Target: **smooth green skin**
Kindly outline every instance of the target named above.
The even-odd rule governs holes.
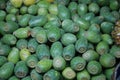
[[[55,3],[64,5],[68,5],[70,1],[71,0],[54,0]]]
[[[14,69],[14,74],[19,78],[23,78],[27,75],[29,70],[28,69],[27,65],[26,65],[25,61],[21,61],[17,62],[17,63]]]
[[[46,30],[41,30],[38,32],[37,33],[35,37],[38,43],[46,43],[48,39],[47,38],[47,34]]]
[[[86,30],[85,36],[88,41],[92,43],[97,43],[101,41],[101,37],[100,33],[93,31],[89,31],[91,30],[87,31]]]
[[[63,77],[69,80],[71,80],[75,78],[76,76],[76,74],[74,70],[70,67],[66,67],[62,72]]]
[[[97,23],[95,24],[100,24],[104,21],[104,17],[102,16],[97,16],[93,18],[90,22],[92,24]]]
[[[9,45],[15,45],[17,41],[16,37],[14,35],[10,34],[6,34],[2,37],[1,41],[6,44]]]
[[[53,62],[53,61],[49,59],[41,59],[37,64],[35,68],[35,70],[39,73],[44,73],[48,71],[49,69],[50,71],[51,66],[52,68]]]
[[[108,53],[109,49],[109,46],[106,42],[102,41],[101,41],[97,44],[96,49],[97,53],[101,55],[106,54],[104,53]]]
[[[30,40],[29,38],[28,45],[28,50],[33,53],[34,52],[35,52],[38,45],[38,43],[36,39],[32,38]]]
[[[114,17],[118,20],[119,20],[120,16],[119,12],[117,11],[113,11],[111,12]]]
[[[43,75],[43,79],[46,80],[60,80],[60,72],[57,71],[53,69],[50,70]]]
[[[103,74],[98,74],[100,75],[92,76],[91,80],[106,80],[106,76]],[[109,78],[109,80],[110,80],[110,79]]]
[[[21,80],[15,76],[13,76],[8,79],[9,80]]]
[[[63,57],[66,61],[70,61],[75,55],[75,46],[72,44],[67,45],[65,48],[64,46],[62,57],[63,55]]]
[[[82,3],[80,4],[78,4],[77,13],[78,11],[79,16],[82,16],[87,13],[88,9],[87,5]]]
[[[10,0],[10,3],[16,8],[18,8],[22,6],[22,0]]]
[[[116,61],[115,57],[110,54],[106,53],[106,54],[101,55],[99,59],[99,61],[103,67],[108,68],[113,67],[115,65]]]
[[[50,51],[48,46],[44,44],[40,44],[40,46],[39,44],[36,50],[36,54],[39,60],[43,59],[44,58],[50,58]]]
[[[22,49],[27,48],[28,43],[26,39],[19,39],[16,43],[16,47],[21,50]]]
[[[38,58],[32,55],[30,55],[26,60],[26,62],[27,66],[31,68],[35,68],[35,66],[36,66],[38,62]]]
[[[0,67],[7,62],[7,58],[4,56],[0,56]]]
[[[82,28],[86,30],[88,29],[90,25],[89,21],[85,20],[86,19],[81,18],[76,14],[74,14],[72,18],[74,22],[80,26],[80,28]]]
[[[82,57],[77,56],[77,57],[72,58],[71,62],[70,60],[70,65],[73,70],[77,71],[81,71],[85,68],[86,64],[85,58],[84,60]]]
[[[88,8],[90,12],[94,12],[96,14],[99,12],[100,8],[98,4],[96,3],[90,3],[88,7]]]
[[[4,80],[7,80],[13,73],[14,68],[14,64],[12,62],[8,62],[6,63],[0,67],[0,78]]]
[[[60,20],[60,18],[56,15],[52,14],[48,14],[46,15],[48,19],[48,21],[56,20]]]
[[[112,80],[111,77],[112,77],[115,70],[115,67],[107,69],[104,71],[104,73],[105,75],[108,80]]]
[[[19,53],[19,49],[15,47],[13,47],[8,56],[8,60],[9,62],[13,62],[15,65],[19,60],[19,56],[20,58]]]
[[[0,56],[8,56],[9,52],[11,51],[11,47],[8,45],[1,45],[0,48]]]
[[[94,45],[92,43],[88,43],[88,50],[94,50]]]
[[[109,22],[104,22],[102,23],[101,24],[101,29],[103,33],[110,34],[112,32],[114,25],[113,23]]]
[[[82,28],[81,27],[79,31],[76,35],[76,36],[78,39],[85,36],[85,32],[87,32]]]
[[[55,26],[60,27],[61,25],[61,21],[58,19],[54,20],[51,20],[46,23],[43,27],[46,29],[51,28],[49,27]]]
[[[43,30],[43,28],[41,27],[37,27],[39,26],[32,28],[31,31],[31,36],[34,37],[35,37],[37,33],[41,30]]]
[[[94,23],[93,25],[92,23],[88,30],[90,31],[94,31],[98,33],[100,32],[100,26],[98,24]]]
[[[78,39],[75,44],[75,48],[77,52],[82,54],[82,53],[86,52],[86,51],[88,48],[88,42],[86,38],[82,37]]]
[[[10,21],[5,22],[1,21],[0,24],[1,28],[0,26],[0,33],[4,35],[4,34],[9,33],[13,33],[13,30],[14,32],[17,28],[18,30],[18,24],[16,22]]]
[[[85,14],[81,17],[85,20],[88,21],[89,21],[95,17],[95,14],[93,12],[89,12]]]
[[[51,4],[48,9],[48,10],[50,13],[51,14],[58,15],[58,5],[56,4]]]
[[[29,50],[25,48],[23,48],[22,50],[21,48],[19,55],[20,53],[20,59],[23,61],[25,61],[31,54]]]
[[[43,26],[47,21],[47,17],[43,15],[39,15],[37,16],[33,16],[29,21],[29,26],[33,27],[36,26]]]
[[[37,12],[39,8],[39,6],[37,5],[32,5],[28,7],[28,13],[33,15],[37,14]]]
[[[116,45],[113,45],[110,50],[110,54],[116,57],[116,58],[120,58],[120,47]]]
[[[106,21],[115,23],[116,21],[117,20],[111,12],[107,12],[103,14],[103,18],[104,17]]]
[[[104,13],[110,12],[110,8],[108,6],[104,6],[100,8],[100,14],[101,16],[105,14]]]
[[[6,11],[11,14],[17,14],[19,11],[19,9],[14,7],[10,5],[9,5],[7,6],[6,7]]]
[[[21,39],[28,38],[30,34],[30,28],[28,27],[24,27],[26,28],[20,28],[14,31],[13,34],[14,35],[18,38]]]
[[[26,14],[27,13],[28,7],[26,6],[22,6],[20,9],[20,13],[22,14]]]
[[[70,13],[69,9],[65,6],[61,4],[59,4],[58,7],[58,15],[61,20],[69,19],[70,17]]]
[[[68,10],[69,9],[71,13],[76,13],[78,8],[78,4],[75,2],[70,2],[68,6]]]
[[[91,0],[85,0],[87,1],[83,0],[78,0],[79,4],[80,3],[88,4],[91,3]]]
[[[102,68],[101,64],[97,61],[93,60],[93,61],[88,62],[87,67],[88,72],[93,75],[97,75],[97,74],[101,73],[102,69]]]
[[[44,16],[48,14],[48,10],[47,9],[43,7],[39,7],[38,11],[38,15],[44,15]]]
[[[16,16],[13,14],[7,14],[6,17],[6,21],[16,21]]]
[[[54,42],[60,39],[61,35],[60,30],[61,29],[56,26],[53,26],[47,29],[47,35],[48,39],[50,42]]]
[[[90,75],[86,69],[83,70],[77,73],[77,80],[85,80],[83,79],[87,80],[90,80]]]
[[[63,47],[61,43],[62,42],[56,41],[58,42],[54,42],[51,46],[50,51],[50,53],[53,59],[54,58],[57,56],[62,56],[63,51]]]
[[[63,20],[62,25],[62,27],[65,31],[66,32],[74,33],[79,31],[79,26],[75,24],[72,20],[68,19],[64,19],[66,20]]]
[[[61,40],[62,44],[66,46],[70,44],[72,44],[76,42],[77,40],[76,36],[74,34],[70,33],[66,33],[62,35]]]
[[[22,80],[32,80],[30,76],[27,76],[21,79]]]
[[[27,26],[29,21],[31,17],[31,15],[29,14],[24,14],[24,16],[23,14],[19,20],[18,19],[18,24],[22,27],[26,27]]]
[[[113,40],[111,36],[108,34],[102,34],[101,36],[103,41],[104,41],[110,45],[113,44]]]
[[[119,2],[116,0],[110,0],[109,6],[111,9],[112,10],[118,10],[119,6]]]
[[[99,55],[96,51],[92,50],[87,50],[86,52],[82,54],[83,59],[84,59],[89,62],[90,61],[94,60],[98,60],[99,59]]]
[[[61,56],[57,56],[53,58],[53,65],[54,69],[59,71],[63,70],[66,66],[66,62],[64,58]]]
[[[42,80],[42,75],[39,74],[39,72],[38,74],[34,68],[30,73],[30,76],[32,80]]]
[[[6,16],[6,12],[2,10],[0,10],[0,21],[3,21],[4,20]]]
[[[50,4],[46,1],[42,0],[44,1],[40,1],[36,4],[40,7],[42,7],[48,9]]]

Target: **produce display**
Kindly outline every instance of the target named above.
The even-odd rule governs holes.
[[[0,0],[0,80],[112,80],[112,77],[117,64],[119,63],[120,57],[120,4],[119,0]]]

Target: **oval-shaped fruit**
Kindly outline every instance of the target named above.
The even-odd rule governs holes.
[[[62,73],[63,77],[65,77],[67,79],[74,79],[76,76],[76,74],[74,70],[70,67],[66,67],[63,71]]]
[[[63,47],[61,42],[57,41],[52,44],[50,49],[50,53],[52,57],[53,58],[57,56],[62,56],[63,51]]]
[[[29,6],[35,3],[35,0],[25,0],[23,1],[24,5]]]
[[[17,63],[14,69],[14,71],[15,75],[19,78],[25,78],[23,77],[27,76],[28,72],[29,71],[27,66],[25,62],[24,61],[21,61],[17,62]]]
[[[22,49],[27,48],[28,43],[26,39],[19,39],[16,44],[16,47],[21,50]]]
[[[48,71],[49,71],[52,66],[53,62],[52,64],[52,60],[48,59],[41,59],[37,64],[35,68],[35,70],[39,73],[44,73]]]
[[[17,41],[16,37],[14,35],[10,34],[6,34],[2,37],[1,41],[6,44],[9,45],[15,45]]]
[[[75,44],[75,48],[77,52],[82,53],[86,52],[86,51],[88,48],[88,40],[86,38],[82,37],[78,39]]]
[[[87,69],[89,73],[93,75],[97,75],[97,74],[101,73],[102,69],[102,68],[101,64],[97,61],[93,61],[95,60],[91,61],[87,64]]]
[[[19,49],[15,47],[13,47],[8,56],[8,60],[9,62],[13,62],[15,65],[19,60],[20,55],[19,57],[20,54],[19,53]]]
[[[63,48],[63,55],[62,53],[63,58],[67,61],[70,61],[75,55],[75,46],[72,44],[71,44],[67,45],[67,46]]]
[[[101,55],[99,60],[102,66],[106,68],[109,68],[114,66],[116,62],[116,61],[115,57],[110,54],[106,53],[106,54]]]
[[[10,0],[10,1],[14,7],[18,8],[22,6],[23,0]]]
[[[30,28],[28,27],[24,27],[26,28],[20,28],[14,31],[13,33],[16,37],[21,39],[22,38],[26,38],[30,36]]]
[[[62,35],[61,40],[62,44],[66,46],[70,44],[74,44],[75,43],[77,39],[75,35],[71,33],[66,33]]]
[[[85,68],[86,64],[86,62],[84,58],[77,56],[71,59],[73,60],[70,61],[70,65],[73,70],[77,71],[81,71]]]
[[[39,60],[43,59],[44,58],[48,58],[46,59],[50,58],[50,54],[49,47],[45,44],[41,44],[40,46],[39,44],[36,50],[36,54]]]
[[[65,59],[61,56],[57,56],[53,58],[53,66],[55,70],[59,70],[59,71],[64,69],[66,67],[66,63]]]
[[[8,62],[6,63],[0,67],[0,79],[5,80],[6,80],[13,74],[14,68],[14,64],[12,62]]]
[[[33,38],[31,38],[28,42],[28,50],[33,53],[34,52],[36,52],[36,49],[38,45],[37,41]]]
[[[86,69],[83,70],[77,73],[77,80],[85,80],[83,79],[87,80],[90,80],[91,76],[90,75]]]
[[[43,75],[43,79],[45,80],[49,79],[50,80],[60,80],[60,72],[57,71],[53,69],[50,70]]]
[[[20,52],[20,59],[23,61],[25,61],[31,54],[28,49],[24,48],[25,49],[21,49]]]

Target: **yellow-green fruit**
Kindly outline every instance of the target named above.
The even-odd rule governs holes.
[[[20,59],[24,61],[28,58],[31,54],[28,49],[24,48],[25,49],[21,49],[20,54]]]
[[[23,0],[24,5],[29,6],[35,3],[35,0]]]
[[[14,7],[18,8],[21,7],[21,6],[23,2],[23,0],[10,0],[10,1]]]

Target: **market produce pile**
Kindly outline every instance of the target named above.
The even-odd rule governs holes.
[[[0,0],[0,80],[112,80],[112,75],[116,66],[119,62],[120,54],[120,7],[120,2],[116,0]]]

